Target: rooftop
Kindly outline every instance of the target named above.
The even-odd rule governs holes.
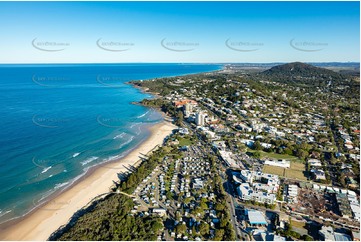
[[[351,237],[348,235],[340,233],[334,233],[334,240],[337,241],[352,241]]]
[[[259,211],[255,210],[246,210],[246,214],[248,215],[249,222],[252,226],[253,225],[259,224],[266,225],[268,224],[266,220],[265,219],[264,215]]]

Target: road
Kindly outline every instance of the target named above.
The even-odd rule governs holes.
[[[230,198],[230,202],[228,202],[228,206],[230,211],[231,217],[231,221],[235,231],[238,239],[240,239],[244,237],[244,235],[240,229],[239,226],[237,219],[236,210],[234,204],[234,199],[232,195],[231,194],[232,192],[230,186],[229,188],[229,183],[230,182],[226,181],[227,193]]]
[[[229,183],[229,182],[225,176],[224,177],[225,172],[221,172],[220,175],[224,183],[226,184],[225,187],[226,192],[229,197],[227,204],[228,207],[230,212],[231,218],[231,222],[234,228],[235,233],[236,231],[237,241],[242,240],[249,240],[248,234],[241,230],[239,222],[237,221],[237,217],[235,204],[237,204],[237,203],[234,199],[234,193],[232,188]]]

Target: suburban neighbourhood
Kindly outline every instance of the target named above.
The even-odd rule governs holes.
[[[255,72],[254,66],[250,70],[241,65],[226,65],[219,71],[184,76],[129,82],[142,91],[153,94],[153,99],[145,99],[136,104],[161,111],[164,115],[164,120],[176,126],[162,143],[146,154],[141,154],[139,162],[118,174],[119,180],[114,182],[109,194],[94,203],[97,209],[91,207],[81,220],[64,233],[60,230],[49,238],[63,240],[87,238],[114,240],[202,241],[214,240],[219,241],[360,241],[360,183],[359,76],[342,75],[338,72],[301,63],[290,63]],[[97,221],[103,232],[91,231],[87,229],[89,221]],[[122,230],[130,233],[122,233],[115,224],[121,224]]]
[[[223,70],[217,73],[133,82],[135,86],[140,86],[143,90],[158,94],[159,98],[141,101],[143,105],[160,108],[180,127],[163,145],[177,148],[181,152],[176,155],[169,154],[136,189],[133,194],[138,207],[133,210],[134,216],[143,216],[151,214],[158,214],[164,218],[165,223],[164,231],[159,235],[158,240],[254,240],[264,241],[297,240],[327,240],[344,241],[359,240],[360,211],[359,192],[359,112],[357,108],[359,104],[359,97],[355,96],[346,101],[343,95],[349,86],[336,83],[332,86],[332,78],[323,86],[303,86],[272,81],[273,76],[259,77],[260,81],[249,80],[249,74]],[[219,192],[214,191],[217,178],[222,186],[221,193],[225,195],[227,213],[223,215],[223,207],[219,206]],[[228,232],[230,225],[233,232]]]

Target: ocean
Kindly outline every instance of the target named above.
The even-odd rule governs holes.
[[[52,193],[61,191],[85,174],[90,167],[104,165],[108,162],[119,158],[138,145],[150,135],[146,127],[163,120],[160,112],[132,103],[152,96],[124,83],[133,80],[145,80],[155,78],[212,71],[221,69],[222,65],[198,64],[59,64],[49,65],[38,65],[0,65],[0,185],[0,223],[24,215],[45,201]]]

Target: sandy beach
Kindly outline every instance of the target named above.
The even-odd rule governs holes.
[[[15,223],[5,226],[1,225],[0,234],[0,240],[46,240],[56,230],[61,226],[67,223],[74,213],[89,203],[92,199],[101,194],[109,192],[109,188],[113,185],[113,181],[118,181],[117,173],[127,170],[124,166],[134,165],[138,161],[141,154],[145,154],[151,150],[157,145],[161,144],[166,136],[170,134],[177,127],[166,121],[150,127],[151,135],[142,143],[123,158],[117,161],[97,167],[93,172],[54,198],[50,200],[45,204]]]

